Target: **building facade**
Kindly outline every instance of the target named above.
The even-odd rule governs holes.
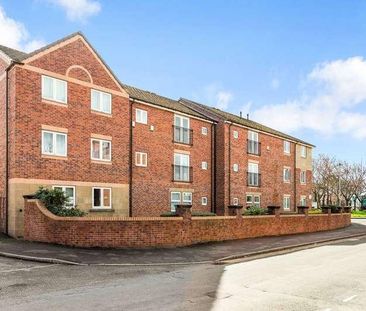
[[[187,100],[174,100],[121,83],[99,55],[81,33],[76,33],[29,54],[0,46],[0,171],[0,224],[1,230],[15,237],[21,237],[23,233],[23,195],[34,193],[40,186],[62,189],[70,198],[70,204],[88,212],[89,215],[158,216],[166,212],[174,211],[177,204],[192,204],[192,212],[215,212],[221,215],[227,214],[227,205],[236,204],[265,206],[274,204],[284,206],[284,211],[294,211],[297,205],[310,204],[311,182],[311,145],[289,136],[264,127],[253,126],[252,122]]]

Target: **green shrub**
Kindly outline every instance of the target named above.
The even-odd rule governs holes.
[[[243,212],[243,215],[247,215],[245,216],[252,215],[264,215],[268,214],[268,210],[266,209],[261,208],[257,206],[252,206]]]
[[[321,214],[322,212],[322,210],[321,209],[317,209],[313,208],[315,209],[311,208],[313,209],[309,209],[309,214]]]
[[[75,207],[70,207],[69,198],[65,196],[64,192],[58,189],[49,189],[40,187],[35,194],[35,198],[41,201],[50,212],[58,216],[67,217],[80,217],[85,216],[86,213]]]

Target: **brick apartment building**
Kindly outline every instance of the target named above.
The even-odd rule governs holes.
[[[159,95],[122,84],[82,34],[76,33],[29,54],[0,45],[0,229],[18,238],[23,235],[23,195],[35,192],[41,186],[63,189],[71,199],[71,203],[93,215],[154,216],[173,210],[178,203],[192,204],[192,211],[212,211],[222,215],[227,213],[227,206],[234,204],[268,206],[273,204],[283,206],[283,211],[294,211],[298,205],[310,205],[311,183],[311,160],[312,145],[249,120],[184,99],[174,100]]]

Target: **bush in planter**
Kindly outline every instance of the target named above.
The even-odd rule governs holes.
[[[268,210],[266,209],[261,208],[257,206],[252,206],[246,209],[243,213],[243,215],[247,216],[252,215],[264,215],[268,214]]]
[[[86,213],[75,207],[68,207],[69,201],[69,197],[65,196],[64,192],[58,189],[49,189],[40,187],[35,194],[35,198],[41,201],[50,212],[58,216],[69,217],[80,217],[85,216]]]

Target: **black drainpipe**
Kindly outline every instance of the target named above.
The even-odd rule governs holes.
[[[211,203],[211,211],[216,214],[216,124],[212,122],[211,129]]]
[[[18,64],[18,62],[11,61],[10,65],[5,69],[6,75],[5,79],[6,87],[6,91],[5,97],[6,101],[5,106],[5,138],[6,148],[5,163],[6,167],[5,174],[5,193],[6,197],[5,202],[5,234],[8,234],[9,220],[9,165],[10,157],[9,152],[10,154],[9,145],[9,73],[11,69],[12,69],[14,65]]]
[[[229,128],[229,160],[228,158],[229,166],[229,190],[228,188],[229,194],[229,205],[231,205],[231,131],[232,123],[230,123]]]
[[[133,162],[132,164],[133,158],[133,109],[133,104],[134,100],[130,98],[130,108],[129,115],[130,113],[129,120],[129,147],[129,196],[129,217],[132,217],[132,192],[133,172]]]

